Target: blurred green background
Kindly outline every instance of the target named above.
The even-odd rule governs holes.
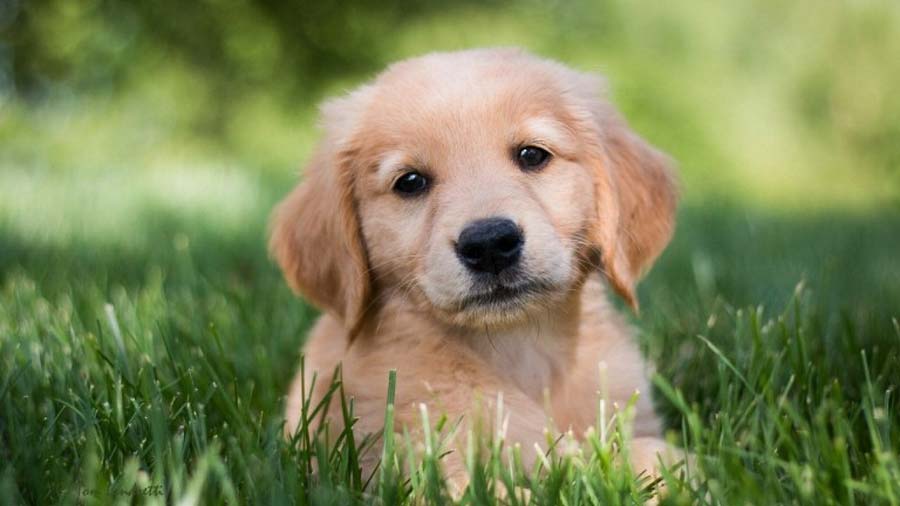
[[[31,240],[54,241],[75,237],[115,242],[140,241],[141,220],[160,209],[204,219],[224,229],[244,226],[271,206],[270,192],[284,192],[317,137],[314,118],[317,102],[361,83],[391,61],[430,51],[494,45],[515,45],[609,77],[615,101],[642,134],[673,155],[679,162],[687,206],[731,204],[800,215],[832,208],[843,213],[877,213],[883,207],[897,208],[900,178],[900,7],[896,1],[815,2],[694,2],[682,5],[665,2],[461,2],[417,1],[313,3],[266,0],[121,2],[97,0],[3,0],[0,11],[0,214],[8,229]]]

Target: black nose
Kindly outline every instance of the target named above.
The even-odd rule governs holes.
[[[511,220],[503,218],[489,218],[473,222],[466,226],[459,236],[456,248],[457,255],[470,270],[496,274],[516,264],[519,260],[524,239],[520,230]]]

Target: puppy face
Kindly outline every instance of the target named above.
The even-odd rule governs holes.
[[[324,107],[327,136],[302,185],[282,204],[276,216],[271,246],[292,285],[319,304],[343,317],[350,329],[387,298],[458,326],[512,325],[564,301],[574,293],[591,270],[601,267],[614,288],[632,303],[635,279],[663,247],[671,232],[675,196],[664,158],[628,131],[616,114],[597,96],[600,81],[553,63],[511,50],[484,50],[430,55],[393,65],[369,86]]]
[[[374,275],[381,286],[398,287],[397,295],[453,323],[480,325],[518,321],[540,306],[550,304],[567,294],[583,272],[580,257],[594,213],[594,184],[583,150],[555,82],[543,75],[515,76],[516,68],[501,61],[464,61],[459,66],[452,59],[428,65],[404,65],[391,70],[377,86],[369,109],[360,120],[361,131],[371,132],[359,149],[363,163],[355,191],[362,231]]]

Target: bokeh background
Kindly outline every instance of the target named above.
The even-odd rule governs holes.
[[[294,185],[317,138],[316,107],[322,99],[351,90],[394,60],[435,50],[512,44],[607,77],[616,103],[639,133],[678,160],[683,199],[675,238],[641,288],[640,342],[664,376],[719,432],[733,446],[816,466],[814,487],[840,503],[854,498],[849,479],[869,480],[871,443],[864,389],[885,404],[885,441],[900,427],[894,392],[900,368],[900,84],[900,4],[897,0],[681,2],[607,0],[454,2],[405,0],[324,2],[261,0],[0,0],[0,456],[0,495],[44,504],[82,485],[147,469],[177,488],[190,460],[223,440],[227,472],[241,495],[265,502],[295,493],[295,463],[279,454],[282,395],[298,360],[300,343],[316,312],[291,295],[266,253],[266,222],[274,203]],[[760,479],[746,462],[733,458],[717,468],[740,490],[757,492],[735,503],[789,502],[812,483],[798,470],[791,489],[782,473]],[[798,410],[775,448],[767,431],[781,423],[784,397],[761,404],[741,387],[748,380],[764,391],[783,393]],[[851,465],[820,465],[819,451],[846,459],[849,451],[830,440],[842,416],[841,441],[849,441]],[[679,429],[678,411],[662,401],[671,428]]]
[[[388,62],[429,51],[493,45],[515,45],[609,77],[615,101],[642,134],[673,155],[680,162],[686,206],[729,205],[795,215],[833,210],[849,214],[871,214],[897,204],[900,181],[900,21],[897,2],[872,0],[845,2],[698,2],[685,5],[662,5],[658,2],[461,2],[417,1],[284,2],[272,0],[123,2],[103,0],[4,0],[0,5],[0,211],[8,228],[28,240],[53,242],[77,237],[113,242],[132,241],[146,216],[160,210],[212,221],[213,226],[242,227],[269,208],[268,192],[284,192],[317,138],[314,119],[317,103],[324,97],[344,92],[372,76]]]

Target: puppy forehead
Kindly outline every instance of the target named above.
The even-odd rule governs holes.
[[[577,134],[566,118],[564,108],[542,96],[500,86],[488,88],[473,84],[469,89],[443,93],[441,89],[433,89],[421,95],[414,89],[400,97],[375,100],[364,126],[364,142],[377,151],[379,172],[389,170],[403,164],[412,166],[441,164],[445,157],[482,156],[504,154],[518,145],[535,144],[563,156],[574,154],[577,149]]]
[[[378,77],[374,83],[374,94],[367,119],[391,126],[422,129],[422,120],[430,120],[431,124],[447,127],[471,125],[473,121],[486,122],[506,122],[528,116],[561,114],[566,108],[565,97],[568,88],[564,77],[553,71],[555,68],[536,58],[500,52],[462,53],[431,55],[406,61],[391,67]],[[511,58],[498,58],[502,54]]]
[[[577,127],[581,104],[572,89],[578,74],[555,64],[516,51],[498,50],[478,51],[432,54],[395,64],[380,75],[368,88],[368,99],[360,104],[356,131],[357,153],[370,175],[375,175],[380,184],[389,184],[409,168],[441,172],[457,166],[497,167],[501,159],[509,161],[515,147],[533,144],[543,148],[562,158],[578,158],[581,130]]]

